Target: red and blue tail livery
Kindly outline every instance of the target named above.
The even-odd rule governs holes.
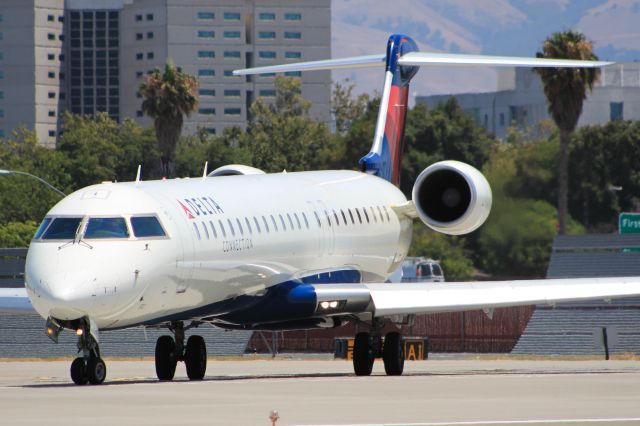
[[[417,45],[410,37],[400,34],[394,34],[388,39],[386,54],[386,72],[382,98],[373,144],[370,152],[360,160],[361,171],[373,174],[391,182],[395,185],[399,186],[404,147],[403,140],[408,101],[409,85],[410,81],[417,71],[419,67],[410,65],[401,65],[398,59],[408,53],[418,51]]]

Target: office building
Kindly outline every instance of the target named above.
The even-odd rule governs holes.
[[[239,77],[231,75],[234,69],[287,62],[330,58],[330,0],[248,0],[244,1],[220,0],[5,0],[0,7],[0,136],[7,135],[21,124],[36,130],[42,143],[53,147],[60,130],[59,114],[65,110],[84,115],[106,112],[118,122],[130,117],[144,126],[153,122],[143,114],[138,89],[147,74],[171,60],[186,72],[197,77],[200,83],[198,109],[185,120],[183,134],[193,134],[200,128],[219,135],[226,126],[246,126],[250,104],[259,96],[272,101],[275,95],[274,75]],[[301,79],[303,96],[312,102],[311,116],[320,121],[330,122],[331,75],[329,71],[288,74]]]

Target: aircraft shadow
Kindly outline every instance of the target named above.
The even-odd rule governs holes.
[[[604,370],[538,371],[516,370],[470,370],[458,372],[406,372],[403,377],[437,377],[460,376],[503,375],[568,375],[607,374],[636,373],[623,370]],[[206,382],[258,381],[267,380],[290,380],[324,378],[342,378],[365,379],[359,378],[352,373],[302,373],[300,374],[272,374],[219,376],[207,376],[202,380],[193,383]],[[188,378],[181,377],[171,381],[160,382],[154,377],[147,378],[117,379],[104,382],[101,386],[119,386],[124,385],[147,384],[167,385],[192,383]],[[40,383],[10,386],[8,387],[39,389],[55,388],[76,387],[72,382],[67,383]],[[388,377],[381,372],[370,376],[376,378]],[[85,385],[90,387],[93,385]]]

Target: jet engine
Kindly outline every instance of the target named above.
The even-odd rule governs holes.
[[[484,223],[490,212],[492,201],[491,187],[481,172],[469,165],[458,161],[443,161],[434,164],[423,170],[416,180],[412,190],[413,202],[419,217],[426,225],[436,231],[451,235],[459,235],[472,232]]]
[[[222,176],[241,175],[246,175],[265,174],[265,172],[259,169],[244,165],[233,164],[229,165],[222,166],[209,173],[207,176],[210,177]]]

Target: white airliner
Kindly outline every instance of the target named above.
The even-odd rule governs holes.
[[[420,53],[409,36],[391,35],[384,55],[292,64],[236,71],[238,75],[358,66],[386,67],[381,106],[372,149],[361,161],[361,171],[320,171],[266,174],[248,166],[228,165],[200,178],[97,184],[72,193],[50,209],[30,245],[26,265],[26,293],[34,308],[46,321],[46,333],[55,341],[64,328],[77,333],[79,357],[71,364],[71,379],[78,384],[103,382],[107,371],[99,350],[99,331],[144,325],[166,327],[171,333],[158,339],[154,356],[158,379],[172,380],[178,361],[184,361],[189,379],[200,380],[205,376],[207,358],[204,340],[194,334],[185,343],[185,330],[206,323],[229,329],[280,330],[334,327],[356,321],[369,329],[356,335],[353,362],[356,375],[370,375],[375,357],[382,355],[387,375],[401,375],[404,361],[401,336],[395,332],[380,336],[384,320],[420,313],[441,312],[640,295],[640,278],[618,278],[505,282],[414,284],[385,283],[404,260],[410,245],[413,218],[418,218],[438,232],[457,235],[473,231],[487,219],[491,205],[491,189],[482,174],[472,167],[452,160],[429,165],[417,178],[409,201],[398,188],[409,82],[420,65],[489,65],[502,66],[599,67],[607,63],[593,62]],[[0,294],[0,304],[14,307],[26,294]]]

